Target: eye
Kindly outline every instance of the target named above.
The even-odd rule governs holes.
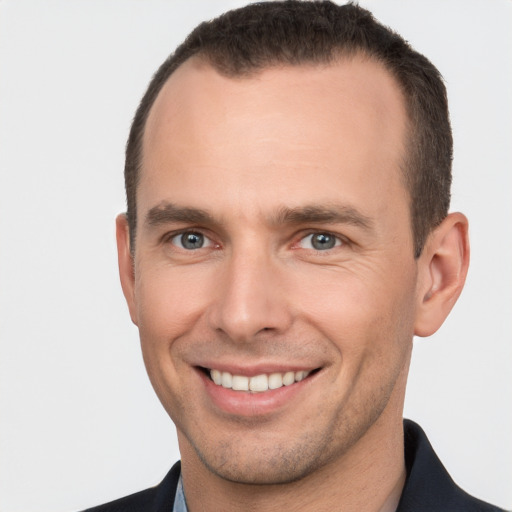
[[[342,246],[342,241],[337,237],[331,233],[323,232],[319,232],[310,234],[300,240],[299,245],[302,248],[307,249],[311,249],[319,251],[323,251],[331,249],[338,246]]]
[[[170,240],[172,244],[182,249],[189,250],[196,250],[207,247],[211,246],[212,244],[211,240],[204,236],[202,233],[189,231],[173,236]]]

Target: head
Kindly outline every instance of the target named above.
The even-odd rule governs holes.
[[[118,241],[121,278],[133,322],[139,327],[144,358],[154,389],[176,425],[184,466],[244,484],[292,483],[324,469],[374,461],[378,452],[400,446],[402,409],[413,335],[429,335],[441,325],[461,290],[467,267],[466,221],[461,214],[447,215],[451,142],[444,87],[435,68],[396,35],[376,23],[368,12],[351,5],[340,8],[331,3],[272,2],[234,11],[198,27],[155,76],[137,112],[128,143],[126,168],[129,217],[118,217]]]
[[[137,187],[141,170],[143,137],[147,118],[155,100],[166,81],[181,64],[194,56],[200,58],[226,77],[248,77],[270,67],[312,64],[327,65],[342,57],[350,57],[357,54],[381,63],[395,79],[404,97],[408,118],[407,151],[401,166],[404,181],[410,196],[410,214],[415,256],[419,256],[428,235],[447,215],[450,202],[452,138],[445,87],[440,73],[428,59],[414,50],[400,35],[377,22],[369,11],[352,4],[339,6],[331,2],[308,2],[286,1],[255,4],[228,12],[216,19],[200,24],[162,65],[152,79],[135,115],[127,145],[125,167],[125,182],[127,198],[127,211],[132,248],[135,249],[137,218]]]

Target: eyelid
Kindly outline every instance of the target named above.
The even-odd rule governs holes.
[[[302,233],[298,239],[298,241],[294,243],[295,248],[300,248],[317,252],[326,252],[331,251],[337,248],[350,244],[350,240],[346,237],[328,230],[317,229],[313,229]],[[306,248],[301,246],[301,243],[309,237],[320,234],[328,235],[335,238],[336,240],[334,247],[328,249],[320,250],[313,247]]]
[[[181,229],[166,233],[162,238],[163,243],[170,244],[180,250],[190,252],[194,252],[194,250],[184,248],[179,244],[174,243],[173,240],[181,238],[185,234],[190,233],[199,234],[204,237],[205,245],[202,247],[195,250],[196,251],[207,248],[217,247],[220,245],[214,241],[212,236],[207,233],[204,229],[200,228],[192,228],[188,227]]]
[[[187,233],[195,233],[200,234],[203,236],[206,243],[201,249],[210,248],[214,247],[218,248],[222,245],[215,241],[214,238],[209,231],[199,227],[188,227],[165,233],[161,238],[162,242],[167,244],[171,244],[178,249],[189,252],[193,252],[193,250],[184,248],[173,242],[173,240]],[[292,248],[301,248],[301,242],[314,235],[323,234],[331,236],[336,239],[336,243],[334,247],[323,251],[312,248],[314,247],[304,249],[319,252],[327,252],[342,246],[351,245],[352,243],[350,239],[343,235],[335,233],[329,230],[321,229],[311,229],[307,230],[302,230],[295,238],[296,241],[292,244]]]

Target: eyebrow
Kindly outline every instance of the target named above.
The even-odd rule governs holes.
[[[373,228],[373,221],[369,217],[352,207],[344,205],[333,205],[329,206],[319,205],[307,205],[302,207],[290,208],[281,208],[272,220],[273,224],[298,224],[317,223],[340,224],[349,224],[369,230]]]
[[[215,220],[207,211],[200,209],[188,207],[181,207],[169,202],[164,202],[148,210],[145,221],[149,226],[156,227],[160,225],[179,222],[202,224],[209,225],[215,224]]]
[[[281,207],[270,219],[271,224],[277,226],[281,225],[316,224],[324,223],[331,224],[349,224],[368,230],[372,229],[374,223],[369,217],[352,207],[344,205],[307,205],[299,207]],[[145,221],[149,226],[156,227],[161,225],[180,222],[207,225],[211,226],[222,223],[217,220],[206,210],[190,207],[182,207],[169,202],[163,202],[147,211]]]

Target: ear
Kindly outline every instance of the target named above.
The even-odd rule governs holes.
[[[134,263],[131,251],[130,245],[129,226],[126,214],[119,214],[116,219],[116,235],[118,255],[118,261],[119,271],[122,289],[126,300],[133,323],[137,325],[137,311],[135,297],[135,284]]]
[[[462,213],[453,213],[448,215],[438,227],[430,234],[418,263],[418,306],[415,319],[415,335],[420,336],[428,336],[437,331],[448,315],[459,296],[464,285],[469,264],[469,243],[467,218]]]

